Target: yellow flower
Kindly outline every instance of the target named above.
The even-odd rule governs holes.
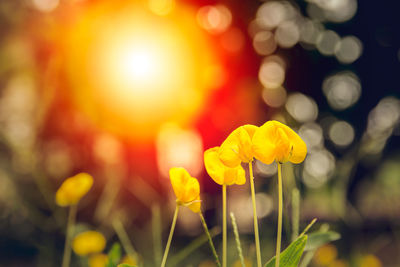
[[[226,139],[219,148],[218,155],[221,161],[227,166],[232,168],[233,167],[239,166],[241,162],[248,163],[253,159],[252,142],[252,138],[258,127],[253,125],[245,125],[239,127],[232,132]]]
[[[330,267],[348,267],[349,265],[346,261],[339,259],[337,259],[333,261],[327,266]],[[369,266],[367,267],[373,267],[371,266],[367,265]]]
[[[90,255],[88,262],[89,267],[105,267],[108,262],[108,256],[105,254],[95,254],[91,256]]]
[[[184,205],[190,208],[194,212],[200,212],[201,203],[200,200],[200,188],[198,180],[190,175],[184,168],[178,167],[172,167],[169,172],[171,183],[179,205]]]
[[[56,194],[56,201],[57,205],[62,206],[68,206],[77,204],[84,195],[89,191],[93,184],[93,180],[92,176],[86,173],[80,173],[76,175],[65,180],[57,191]]]
[[[94,253],[98,253],[104,250],[106,243],[105,237],[100,233],[95,231],[87,231],[77,235],[74,239],[72,243],[72,247],[75,253],[82,256]]]
[[[327,244],[317,249],[315,254],[314,256],[314,260],[317,265],[322,266],[326,266],[328,265],[336,259],[338,254],[337,248],[333,245],[331,244]]]
[[[137,265],[137,261],[135,256],[135,258],[133,257],[131,257],[127,255],[125,255],[121,261],[121,264],[125,263],[123,264]]]
[[[269,121],[257,129],[252,139],[254,156],[259,160],[266,164],[271,164],[274,160],[279,163],[283,163],[289,161],[293,163],[300,163],[304,160],[307,153],[306,143],[291,129],[287,126],[277,121]]]
[[[245,266],[248,267],[252,267],[252,261],[250,259],[246,258],[245,257],[244,262]],[[240,267],[242,266],[240,260],[236,260],[233,265],[233,267]]]
[[[201,262],[198,267],[215,267],[217,266],[215,262],[210,260],[205,260]]]
[[[204,161],[205,167],[207,172],[210,176],[217,184],[222,185],[229,185],[236,184],[241,185],[246,182],[245,174],[244,170],[240,164],[233,168],[228,167],[222,162],[218,156],[219,147],[215,147],[209,149],[204,152]]]
[[[383,265],[379,259],[374,255],[370,254],[368,254],[362,258],[359,266],[362,267],[382,267]]]

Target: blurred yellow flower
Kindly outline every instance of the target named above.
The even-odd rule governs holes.
[[[201,203],[200,200],[200,188],[198,180],[190,175],[184,168],[178,167],[172,167],[169,172],[171,183],[179,205],[183,205],[188,207],[194,212],[200,212]]]
[[[136,265],[137,263],[137,259],[129,256],[130,255],[126,255],[122,258],[121,263],[121,264],[125,264]]]
[[[93,180],[92,176],[86,173],[80,173],[76,175],[65,180],[57,191],[56,194],[56,201],[57,205],[62,206],[68,206],[77,204],[84,195],[89,191],[93,184]]]
[[[327,244],[317,249],[317,250],[314,256],[314,260],[317,265],[322,266],[326,266],[333,262],[337,257],[338,253],[337,249],[334,245],[330,244]]]
[[[333,261],[327,266],[330,267],[348,267],[349,265],[346,261],[339,259],[337,259]],[[367,267],[371,267],[373,266],[369,266]]]
[[[232,168],[233,167],[239,166],[241,162],[247,163],[251,162],[253,158],[252,143],[252,139],[254,134],[259,127],[252,125],[247,125],[241,126],[234,130],[226,139],[219,148],[218,155],[221,161],[227,166]]]
[[[74,239],[72,243],[72,247],[75,253],[79,255],[83,256],[94,253],[98,253],[104,250],[106,243],[105,237],[100,233],[95,231],[87,231],[77,235]]]
[[[201,262],[198,266],[199,267],[215,267],[217,266],[215,262],[210,260],[205,260]]]
[[[237,166],[232,168],[228,167],[222,162],[218,156],[218,153],[220,149],[219,147],[215,147],[209,149],[204,152],[204,161],[205,167],[207,172],[210,176],[217,184],[222,185],[229,185],[236,184],[241,185],[246,182],[245,174],[244,170],[240,164]]]
[[[381,267],[384,265],[381,262],[375,255],[370,254],[363,257],[360,262],[360,267]]]
[[[250,259],[246,258],[244,260],[245,267],[252,267],[252,261]],[[241,260],[236,260],[233,265],[233,267],[241,267],[242,265],[240,261]]]
[[[274,161],[281,163],[289,161],[293,163],[300,163],[304,160],[307,153],[306,143],[300,138],[300,136],[287,126],[277,121],[268,121],[257,129],[252,139],[254,156],[259,160],[266,164],[270,164]]]
[[[89,257],[88,263],[89,267],[105,267],[108,262],[108,256],[105,254],[94,254]]]

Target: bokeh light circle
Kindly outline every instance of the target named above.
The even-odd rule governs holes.
[[[289,94],[285,107],[289,114],[298,121],[301,122],[306,122],[313,121],[317,118],[318,114],[318,107],[316,103],[312,98],[300,93],[294,93],[290,95]]]
[[[333,143],[337,145],[337,146],[344,147],[349,145],[353,142],[355,135],[354,128],[348,123],[344,121],[335,121],[331,126],[329,130],[329,137]]]
[[[357,102],[361,95],[361,85],[358,77],[354,73],[347,71],[341,72],[328,77],[324,80],[322,88],[325,95],[327,97],[328,103],[333,109],[338,110],[342,110],[348,108],[353,105]]]

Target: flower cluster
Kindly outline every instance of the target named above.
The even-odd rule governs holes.
[[[305,158],[307,151],[305,143],[295,132],[285,125],[276,121],[269,121],[259,127],[252,125],[243,125],[234,130],[219,146],[208,149],[204,153],[204,162],[205,168],[210,177],[218,184],[222,186],[223,212],[223,248],[222,267],[227,267],[226,185],[242,185],[246,183],[246,172],[241,164],[248,164],[253,206],[255,240],[257,256],[257,266],[261,267],[261,260],[256,211],[255,193],[252,168],[253,159],[257,159],[266,164],[270,164],[275,161],[278,163],[279,205],[278,230],[276,262],[276,266],[279,266],[280,236],[282,221],[282,201],[281,164],[286,162],[301,163]],[[72,246],[73,251],[80,256],[89,256],[88,261],[90,267],[104,266],[111,261],[107,255],[102,253],[106,244],[106,239],[101,233],[94,231],[83,232],[74,238],[71,247],[69,238],[73,230],[78,204],[82,197],[86,195],[93,185],[93,177],[86,173],[80,173],[65,180],[57,191],[55,199],[58,206],[69,207],[69,212],[66,241],[63,260],[63,266],[69,266],[70,251]],[[190,175],[183,167],[172,167],[169,172],[170,180],[176,199],[176,208],[161,266],[165,266],[180,206],[184,206],[198,214],[208,238],[217,266],[221,265],[201,210],[200,186],[198,180]]]
[[[259,127],[252,125],[247,125],[241,126],[233,131],[226,139],[221,146],[212,148],[206,151],[204,155],[204,160],[206,169],[211,178],[218,184],[245,184],[240,175],[242,173],[241,163],[250,163],[255,158],[266,164],[270,164],[274,161],[281,163],[289,161],[293,163],[301,163],[305,158],[307,151],[305,143],[294,131],[287,126],[277,121],[269,121]],[[236,181],[232,176],[240,178]],[[220,177],[226,177],[225,179]]]
[[[242,185],[246,183],[245,169],[241,166],[248,163],[253,207],[255,239],[257,256],[257,265],[261,267],[261,261],[260,244],[258,234],[258,225],[256,211],[255,192],[253,178],[252,163],[255,158],[266,164],[270,164],[275,161],[278,163],[279,205],[278,231],[277,246],[277,266],[279,266],[279,261],[281,232],[282,216],[281,207],[282,199],[281,164],[289,161],[293,163],[300,163],[304,160],[307,153],[307,149],[303,140],[291,129],[287,126],[277,121],[269,121],[259,127],[252,125],[243,125],[234,130],[224,141],[220,146],[214,147],[209,149],[204,152],[204,163],[206,170],[209,175],[217,184],[222,185],[223,211],[223,249],[222,266],[225,267],[227,263],[226,248],[226,185]],[[193,211],[200,214],[202,219],[200,208],[201,207],[199,182],[184,169],[175,167],[170,169],[170,180],[176,197],[177,207],[181,205],[187,206]],[[169,239],[163,261],[162,266],[164,266],[170,243]],[[175,225],[177,210],[176,210],[173,223],[171,229],[170,237],[172,237],[173,230]],[[215,252],[216,261],[219,265],[218,257]]]

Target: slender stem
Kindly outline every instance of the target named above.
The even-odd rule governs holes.
[[[112,220],[112,225],[125,251],[132,260],[135,259],[137,259],[137,253],[133,246],[125,229],[120,219],[118,218],[116,218]]]
[[[154,265],[157,266],[161,263],[162,251],[162,246],[161,231],[162,233],[161,226],[161,218],[160,205],[155,203],[152,207],[152,225],[153,245]]]
[[[176,224],[179,207],[179,205],[176,205],[176,207],[172,223],[168,239],[166,247],[164,253],[161,265],[161,267],[164,267],[166,263],[166,261],[168,254],[172,239],[173,234],[175,227]]]
[[[245,267],[244,257],[243,256],[240,239],[238,230],[235,217],[233,212],[231,212],[230,215],[233,227],[235,238],[237,248],[239,257],[241,264],[242,267]]]
[[[278,200],[279,198],[278,205],[278,224],[277,235],[276,254],[276,260],[275,267],[279,267],[280,255],[281,242],[282,228],[282,210],[283,202],[282,183],[282,172],[281,168],[282,168],[281,163],[278,163]]]
[[[214,257],[217,265],[219,267],[221,267],[221,264],[213,243],[212,238],[210,234],[205,220],[201,212],[199,212],[199,214],[203,227],[208,238],[209,244],[210,246]]]
[[[222,188],[223,196],[223,236],[223,253],[222,262],[222,266],[225,267],[227,266],[227,229],[226,210],[226,186],[224,183]]]
[[[253,209],[254,226],[255,238],[256,250],[257,262],[257,266],[260,267],[262,266],[261,261],[260,243],[259,238],[259,234],[257,216],[256,207],[255,192],[254,183],[254,179],[252,166],[252,162],[253,161],[249,162],[249,171],[250,177],[249,177],[251,188],[251,193]]]
[[[190,255],[195,251],[201,246],[208,241],[206,234],[203,234],[198,237],[185,246],[185,247],[171,257],[169,261],[169,265],[172,266],[180,266],[181,261],[188,257]],[[215,237],[216,235],[221,233],[221,228],[219,227],[215,227],[209,230],[211,237]]]
[[[292,242],[298,237],[299,231],[299,227],[300,209],[300,194],[298,189],[297,188],[293,188],[292,193]]]
[[[71,238],[74,231],[74,227],[76,218],[77,209],[77,205],[72,205],[74,206],[70,206],[69,211],[67,226],[65,242],[64,251],[63,256],[62,267],[69,267],[70,265],[71,251]]]

